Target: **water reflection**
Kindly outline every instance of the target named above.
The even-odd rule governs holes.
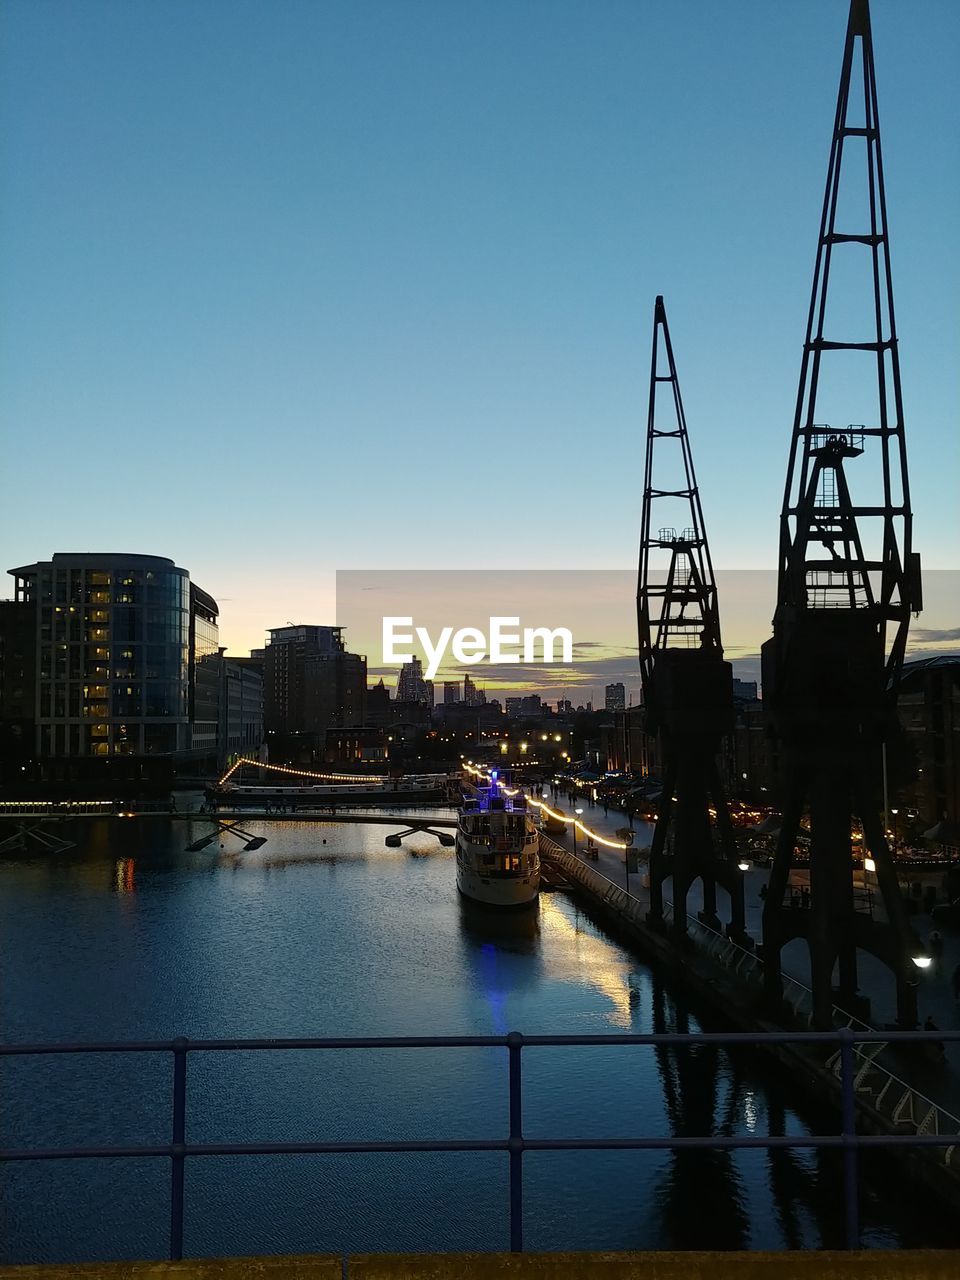
[[[116,860],[115,868],[115,888],[118,893],[129,894],[134,892],[135,860],[129,857]]]
[[[731,1150],[708,1148],[697,1150],[678,1150],[671,1153],[669,1171],[657,1195],[666,1247],[676,1247],[681,1240],[684,1248],[744,1250],[749,1247],[750,1223],[745,1208],[745,1192]],[[737,1132],[744,1102],[744,1083],[741,1073],[720,1047],[710,1044],[692,1046],[679,1044],[667,1047],[657,1046],[655,1054],[672,1133],[679,1137],[706,1137],[713,1134],[732,1135]],[[690,1033],[689,1014],[670,1000],[660,979],[652,978],[653,1028],[656,1033]],[[721,1072],[727,1089],[723,1099],[720,1089]]]
[[[638,993],[631,981],[634,968],[618,945],[593,932],[593,926],[576,911],[572,920],[566,915],[565,904],[551,895],[541,896],[541,907],[546,929],[556,938],[570,945],[559,952],[551,951],[546,966],[548,976],[559,976],[579,984],[586,983],[602,995],[612,1007],[606,1014],[606,1022],[625,1030],[634,1028],[639,1007]],[[575,962],[572,973],[567,963],[570,951]],[[564,961],[564,969],[557,973],[556,960]]]
[[[506,911],[488,907],[458,895],[461,929],[466,937],[483,945],[495,945],[504,950],[529,955],[537,952],[540,935],[540,909],[536,903],[522,910]]]
[[[779,1225],[788,1248],[802,1248],[801,1241],[808,1237],[811,1225],[819,1224],[826,1247],[842,1248],[844,1235],[843,1216],[844,1194],[841,1159],[837,1152],[825,1150],[771,1149],[767,1155],[771,1193]],[[786,1111],[780,1099],[772,1097],[768,1103],[768,1134],[782,1136],[788,1132]]]

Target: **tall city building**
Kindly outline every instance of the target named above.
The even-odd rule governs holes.
[[[443,704],[446,705],[459,703],[461,699],[460,687],[460,683],[447,681],[443,686]]]
[[[486,705],[486,694],[483,689],[479,689],[469,675],[465,674],[463,684],[463,702],[469,706],[481,706]]]
[[[264,673],[264,714],[266,731],[275,735],[319,734],[329,728],[364,724],[366,704],[366,657],[346,652],[341,627],[306,625],[289,625],[269,630],[270,640],[263,651]]]
[[[621,711],[625,709],[626,702],[625,693],[625,687],[622,681],[605,686],[605,711]]]
[[[397,700],[407,702],[420,702],[433,707],[433,692],[432,683],[425,680],[423,676],[422,662],[419,658],[414,656],[409,662],[404,664],[400,669],[397,686]]]
[[[74,761],[176,756],[188,763],[205,754],[216,754],[217,696],[216,677],[207,669],[209,657],[217,652],[217,603],[190,580],[188,572],[164,557],[123,553],[56,553],[51,560],[9,570],[15,580],[15,604],[31,610],[35,641],[36,674],[33,703],[37,755],[44,760]],[[79,777],[73,769],[61,776]]]

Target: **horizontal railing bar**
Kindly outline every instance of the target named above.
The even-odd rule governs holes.
[[[140,1147],[68,1148],[0,1151],[0,1161],[20,1162],[78,1159],[189,1157],[322,1154],[417,1153],[446,1152],[604,1150],[825,1149],[837,1149],[845,1147],[948,1147],[960,1145],[960,1134],[828,1135],[779,1135],[623,1138],[539,1139],[470,1139],[361,1142],[330,1142],[156,1145]]]
[[[453,1047],[507,1047],[506,1036],[454,1036],[450,1037],[384,1037],[304,1038],[229,1040],[198,1040],[55,1044],[0,1045],[0,1056],[36,1056],[67,1053],[172,1052],[180,1049],[189,1052],[260,1050],[315,1049]]]
[[[612,1045],[620,1043],[659,1045],[744,1044],[753,1045],[801,1042],[840,1043],[841,1034],[846,1037],[848,1028],[830,1031],[737,1032],[626,1034],[620,1035],[605,1034],[572,1036],[523,1035],[522,1042],[524,1047],[555,1045]],[[960,1040],[960,1030],[902,1032],[870,1030],[861,1032],[857,1030],[851,1032],[853,1042],[942,1041]]]
[[[523,1150],[580,1150],[653,1149],[676,1150],[829,1148],[873,1146],[960,1146],[960,1134],[939,1135],[898,1134],[894,1135],[857,1135],[758,1136],[724,1136],[627,1139],[540,1139],[524,1138]]]
[[[498,1139],[356,1142],[240,1143],[164,1145],[144,1147],[70,1148],[0,1151],[0,1160],[15,1161],[100,1158],[225,1156],[260,1155],[478,1151],[508,1151],[509,1138]]]
[[[147,1052],[214,1052],[218,1051],[401,1048],[509,1047],[508,1036],[465,1036],[411,1037],[362,1037],[196,1040],[54,1043],[0,1045],[0,1056],[40,1056],[60,1054]],[[803,1031],[605,1034],[587,1035],[522,1035],[518,1041],[523,1047],[648,1045],[655,1046],[697,1045],[750,1045],[804,1043],[840,1043],[839,1029],[832,1031]],[[872,1029],[852,1032],[854,1043],[960,1042],[960,1030],[910,1031],[884,1031]]]

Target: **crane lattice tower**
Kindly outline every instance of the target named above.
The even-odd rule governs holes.
[[[731,904],[727,932],[745,941],[743,880],[717,760],[722,738],[733,726],[732,668],[723,658],[716,588],[663,298],[658,296],[655,303],[638,586],[638,637],[647,733],[659,735],[663,769],[663,782],[650,858],[650,922],[663,923],[663,881],[672,878],[673,928],[678,936],[686,935],[688,891],[697,879],[702,881],[703,906],[700,918],[714,929],[722,928],[717,909],[717,884],[726,889]]]
[[[882,748],[895,722],[895,701],[911,612],[920,608],[919,562],[911,547],[911,513],[871,30],[868,0],[854,0],[850,7],[781,519],[777,601],[772,634],[762,650],[764,706],[781,756],[783,817],[764,909],[763,942],[768,994],[776,1000],[781,994],[781,951],[792,939],[803,937],[809,947],[816,1024],[831,1026],[835,999],[848,1011],[859,1012],[856,951],[861,947],[881,959],[896,976],[898,1020],[915,1026],[917,969],[911,961],[921,950],[910,929],[877,804]],[[876,868],[879,903],[858,891],[853,832],[858,823]],[[809,894],[792,891],[789,881],[805,813],[809,814]],[[831,292],[831,271],[840,279]]]

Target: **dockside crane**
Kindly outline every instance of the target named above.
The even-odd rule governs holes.
[[[717,760],[722,738],[733,726],[732,668],[723,658],[716,587],[663,298],[655,302],[637,598],[639,650],[647,733],[659,736],[663,781],[650,857],[650,923],[663,924],[663,883],[672,878],[673,930],[679,938],[687,933],[687,894],[697,878],[703,882],[703,922],[718,930],[717,884],[727,891],[730,901],[729,936],[745,942],[743,880]]]
[[[911,549],[912,524],[870,17],[867,0],[853,0],[850,8],[780,526],[778,596],[772,634],[762,650],[764,708],[781,757],[783,817],[764,908],[763,947],[768,995],[775,1001],[781,994],[781,951],[794,938],[805,938],[810,953],[815,1023],[830,1027],[835,1000],[849,1013],[865,1011],[857,993],[857,948],[881,959],[897,978],[897,1020],[906,1027],[916,1026],[916,960],[925,960],[907,918],[878,805],[882,746],[892,732],[910,615],[921,607],[919,559]],[[856,892],[852,829],[857,818],[862,826],[864,850],[875,864],[879,898],[875,905]],[[809,823],[809,894],[788,894],[788,881],[805,812]],[[851,303],[858,295],[867,317],[864,330],[850,332]],[[825,425],[827,413],[838,423],[860,418],[856,425]],[[840,287],[830,292],[831,269],[840,275]],[[859,267],[860,288],[849,286]]]

